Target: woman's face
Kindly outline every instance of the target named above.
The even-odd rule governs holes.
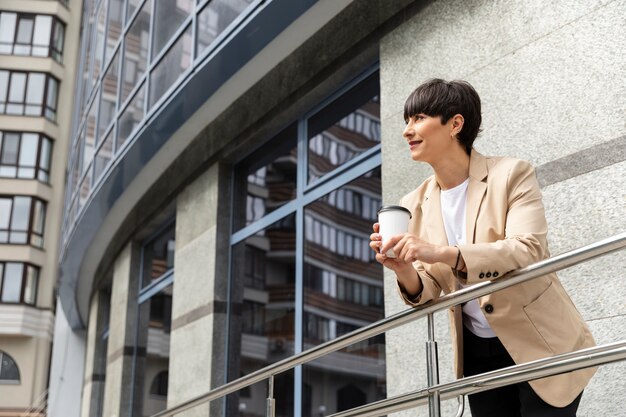
[[[409,118],[403,133],[404,138],[406,139],[409,146],[412,159],[416,161],[426,162],[432,165],[436,164],[440,158],[445,157],[451,149],[452,146],[458,146],[456,139],[452,136],[453,128],[453,117],[446,124],[442,124],[439,116],[434,117],[423,114],[419,114]]]

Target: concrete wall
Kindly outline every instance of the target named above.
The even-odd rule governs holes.
[[[445,0],[427,3],[419,13],[385,37],[381,44],[381,71],[383,147],[383,201],[394,203],[431,173],[429,166],[412,162],[401,134],[403,127],[402,113],[404,100],[417,85],[429,78],[464,79],[472,83],[481,96],[483,104],[483,130],[475,146],[483,154],[512,156],[529,160],[536,166],[543,193],[550,230],[549,239],[552,253],[556,254],[624,231],[626,212],[626,128],[624,121],[626,110],[626,1],[513,1],[505,2]],[[600,344],[617,340],[626,332],[626,306],[621,295],[626,293],[626,253],[622,252],[561,272],[560,277]],[[424,386],[426,382],[424,349],[426,323],[419,322],[388,335],[388,394],[393,395]],[[580,415],[621,416],[626,405],[626,363],[601,368],[586,390],[580,406]],[[452,380],[452,360],[445,313],[437,317],[437,336],[440,341],[441,381]],[[396,295],[393,279],[390,275],[386,281],[386,313],[392,314],[405,308]],[[454,412],[456,401],[444,406],[446,415]],[[427,415],[427,409],[422,407],[417,415]]]

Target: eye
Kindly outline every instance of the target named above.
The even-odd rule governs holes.
[[[427,117],[426,116],[422,114],[418,114],[418,115],[413,116],[416,121],[419,120],[423,120]]]

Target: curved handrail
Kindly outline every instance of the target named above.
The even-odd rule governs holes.
[[[621,249],[626,248],[626,231],[608,238],[564,253],[508,273],[495,281],[488,281],[470,286],[443,296],[437,300],[414,308],[410,308],[300,353],[287,358],[213,389],[208,392],[153,415],[152,417],[170,417],[204,403],[209,402],[293,368],[342,349],[354,344],[431,314],[514,285],[546,275]]]

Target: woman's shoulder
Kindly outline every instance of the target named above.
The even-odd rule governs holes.
[[[530,172],[534,171],[534,166],[529,161],[512,157],[492,156],[485,157],[487,163],[489,175],[509,175],[516,172]]]

